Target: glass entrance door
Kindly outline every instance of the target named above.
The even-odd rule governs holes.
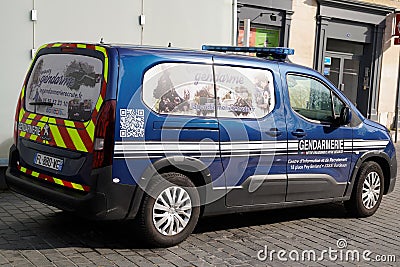
[[[326,56],[324,73],[327,78],[338,88],[357,106],[357,93],[359,85],[360,59],[359,57],[351,54],[346,53],[330,52],[326,52]]]
[[[356,59],[342,59],[344,60],[344,64],[342,78],[342,82],[344,85],[344,94],[350,99],[352,103],[356,104],[357,100],[357,93],[358,89],[360,64],[360,60]]]

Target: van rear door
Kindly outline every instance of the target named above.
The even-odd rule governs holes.
[[[89,191],[91,183],[89,178],[92,164],[95,128],[97,116],[104,100],[107,86],[108,63],[107,50],[100,46],[77,44],[51,44],[40,49],[33,63],[21,95],[22,103],[18,118],[18,147],[20,158],[18,166],[19,170],[32,176],[43,179],[61,186],[68,187],[82,191]]]

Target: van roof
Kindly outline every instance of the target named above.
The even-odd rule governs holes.
[[[233,53],[227,52],[229,53],[203,50],[189,49],[171,47],[151,46],[142,45],[120,44],[105,44],[103,46],[126,50],[137,51],[150,51],[156,53],[169,54],[167,53],[182,54],[189,54],[193,56],[205,56],[216,55],[220,57],[226,57],[232,59],[236,58],[242,60],[247,60],[261,62],[270,62],[272,63],[278,61],[272,59],[250,56],[245,54]],[[289,64],[294,64],[289,61],[283,61]]]
[[[142,45],[110,43],[111,44],[101,43],[62,42],[58,42],[66,45],[71,44],[71,45],[82,44],[101,46],[107,48],[116,49],[127,54],[138,52],[151,52],[155,54],[173,54],[177,55],[182,56],[189,54],[195,57],[214,56],[214,55],[225,59],[252,62],[260,64],[268,62],[269,64],[277,63],[277,61],[271,59],[251,56],[243,54],[235,53],[231,53],[219,52],[203,50],[190,49],[171,47],[154,46]],[[303,68],[310,69],[310,68],[292,63],[289,59],[288,61],[278,61],[282,64],[296,65]]]

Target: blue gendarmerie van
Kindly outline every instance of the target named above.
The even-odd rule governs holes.
[[[261,48],[218,46],[204,46],[202,51],[101,44],[54,43],[43,46],[38,52],[27,75],[19,99],[15,117],[14,144],[11,148],[6,180],[11,190],[67,211],[72,211],[85,217],[104,220],[132,220],[145,241],[155,246],[170,246],[181,242],[193,231],[200,216],[206,216],[334,202],[342,202],[352,216],[365,217],[376,213],[383,196],[394,190],[397,164],[394,147],[389,133],[385,127],[364,117],[350,101],[323,76],[314,70],[287,62],[286,57],[294,52],[286,48]],[[244,52],[248,55],[234,55],[230,52]]]

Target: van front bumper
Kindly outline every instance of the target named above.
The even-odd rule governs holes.
[[[389,183],[389,185],[388,189],[386,193],[387,194],[391,193],[394,189],[395,187],[397,175],[397,158],[395,153],[391,160],[390,164],[391,170],[391,175]]]
[[[17,168],[17,161],[18,153],[14,145],[10,150],[10,163],[6,173],[6,183],[11,190],[36,200],[58,208],[62,210],[73,212],[81,216],[89,219],[104,220],[121,220],[126,218],[137,186],[123,185],[117,184],[112,182],[112,167],[110,166],[93,170],[91,174],[91,180],[96,182],[91,187],[90,192],[81,192],[77,190],[66,188],[40,180],[21,172]]]

